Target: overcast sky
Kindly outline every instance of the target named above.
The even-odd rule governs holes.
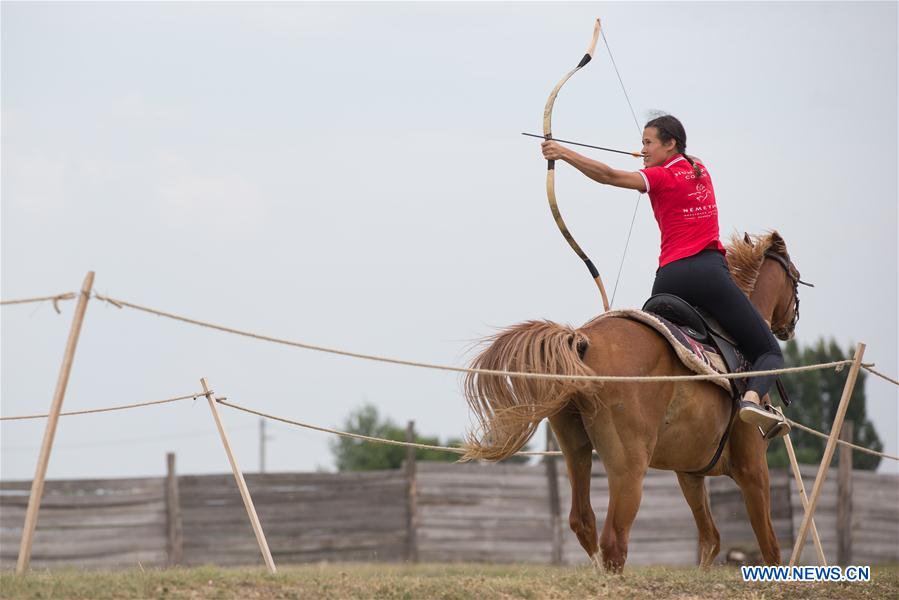
[[[803,345],[831,336],[844,348],[867,342],[866,360],[897,374],[897,3],[270,4],[2,3],[2,298],[7,299],[77,290],[87,270],[97,271],[96,290],[109,295],[213,322],[327,346],[428,362],[464,365],[473,341],[524,319],[544,318],[580,325],[602,310],[588,271],[561,238],[547,207],[539,143],[518,132],[540,132],[546,96],[562,75],[579,61],[599,15],[640,122],[654,110],[670,111],[686,124],[689,151],[705,160],[715,181],[722,233],[779,229],[806,281],[797,338]],[[470,422],[457,375],[360,361],[239,338],[91,301],[65,401],[68,410],[163,398],[198,391],[204,375],[218,394],[265,411],[326,426],[340,426],[347,413],[368,401],[399,424],[413,418],[423,433],[460,437]],[[175,451],[181,473],[227,472],[228,466],[206,404],[187,403],[61,420],[48,473],[51,478],[154,475],[164,472],[164,452]],[[2,308],[2,414],[44,413],[49,407],[75,304],[69,301],[58,316],[48,304]],[[555,104],[556,137],[639,150],[639,135],[603,45],[594,61],[570,81]],[[602,187],[561,164],[556,178],[559,203],[571,230],[599,268],[611,293],[637,194]],[[645,197],[641,202],[614,305],[638,308],[650,293],[658,254],[659,232]],[[268,470],[297,471],[334,468],[326,434],[271,423]],[[44,425],[43,421],[2,423],[2,478],[32,478]],[[897,454],[897,389],[869,376],[868,411],[888,451]],[[242,467],[258,469],[258,418],[222,408]],[[594,154],[620,168],[640,168],[629,156]]]

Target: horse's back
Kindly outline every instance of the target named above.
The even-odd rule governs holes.
[[[597,318],[577,330],[588,339],[588,346],[582,360],[598,375],[648,375],[647,368],[654,370],[662,369],[667,371],[679,368],[685,370],[664,338],[649,326],[631,319],[620,317]]]
[[[655,468],[688,471],[702,468],[708,461],[729,421],[731,404],[726,392],[716,385],[702,381],[668,382],[603,382],[597,394],[599,402],[606,411],[606,418],[614,419],[617,436],[641,439],[652,448],[651,466]],[[649,326],[630,319],[612,316],[594,320],[578,330],[589,342],[582,360],[599,376],[680,376],[694,374],[680,360],[665,338]]]

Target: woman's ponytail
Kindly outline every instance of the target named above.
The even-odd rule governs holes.
[[[689,162],[693,169],[696,179],[700,179],[703,173],[701,168],[690,156],[686,154],[685,149],[679,151],[686,159]]]

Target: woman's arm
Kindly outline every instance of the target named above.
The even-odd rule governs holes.
[[[633,189],[646,193],[646,184],[640,172],[617,170],[605,164],[582,155],[553,141],[547,141],[542,144],[544,157],[548,160],[562,160],[572,165],[588,177],[600,183],[628,189]]]

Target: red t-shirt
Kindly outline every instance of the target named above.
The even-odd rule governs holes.
[[[725,249],[719,239],[718,213],[712,181],[705,167],[699,161],[695,161],[703,174],[697,179],[692,167],[683,155],[679,155],[666,164],[639,170],[644,179],[654,213],[661,232],[661,251],[659,259],[659,267],[679,259],[691,256],[705,249],[715,249],[726,255]]]

